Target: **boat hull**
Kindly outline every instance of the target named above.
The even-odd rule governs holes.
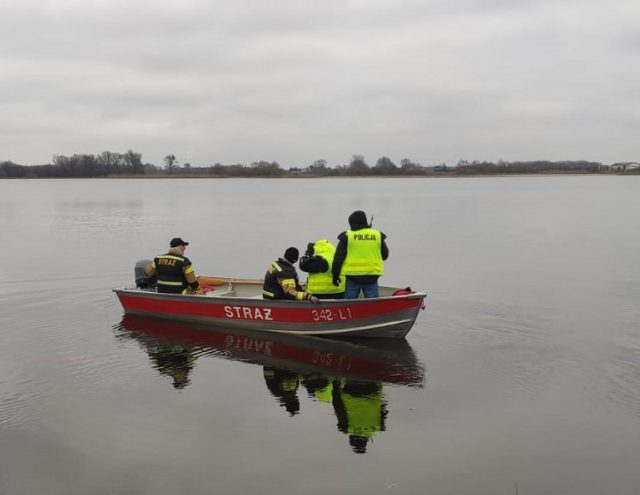
[[[137,289],[114,289],[126,314],[140,315],[198,323],[227,328],[238,328],[279,333],[336,336],[403,338],[414,324],[420,309],[424,307],[425,293],[412,293],[407,295],[383,297],[372,299],[338,300],[322,300],[319,304],[279,300],[266,300],[261,298],[218,295],[203,296],[198,295],[165,294]]]

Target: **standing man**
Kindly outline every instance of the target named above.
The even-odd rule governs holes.
[[[300,259],[299,266],[301,270],[308,273],[307,287],[307,291],[320,299],[344,299],[345,282],[342,280],[338,287],[333,285],[332,267],[336,249],[331,242],[325,239],[321,239],[313,243],[309,243],[305,255]]]
[[[367,220],[365,212],[359,210],[352,213],[348,219],[351,230],[341,233],[338,237],[339,241],[334,258],[332,270],[333,285],[337,287],[342,283],[341,274],[346,277],[345,299],[357,299],[361,290],[365,298],[379,297],[378,279],[384,272],[384,266],[383,261],[387,259],[389,252],[385,240],[387,235],[371,227]]]
[[[302,290],[299,284],[296,270],[293,264],[298,261],[299,253],[298,249],[294,247],[289,247],[285,252],[283,257],[272,263],[270,265],[264,279],[263,290],[263,298],[272,300],[283,299],[302,301],[307,300],[313,303],[318,303],[318,298]]]
[[[157,290],[161,293],[184,294],[202,294],[194,269],[190,260],[184,256],[185,248],[190,244],[179,238],[173,238],[170,242],[170,250],[165,254],[156,256],[152,262],[147,265],[144,272],[149,276],[157,275]]]

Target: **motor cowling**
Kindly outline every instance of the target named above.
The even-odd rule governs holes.
[[[137,288],[144,289],[154,289],[156,286],[156,276],[148,276],[145,272],[145,268],[152,260],[141,260],[136,262],[134,269],[135,283]]]

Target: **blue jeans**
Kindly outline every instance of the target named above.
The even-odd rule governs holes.
[[[365,298],[372,298],[379,297],[379,289],[377,281],[371,284],[360,284],[356,282],[347,277],[346,282],[344,297],[346,299],[358,299],[361,289],[363,293]]]

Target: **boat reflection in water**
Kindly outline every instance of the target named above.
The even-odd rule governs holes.
[[[197,359],[201,357],[219,357],[263,366],[264,383],[280,405],[292,416],[300,412],[299,393],[303,390],[318,403],[332,407],[336,415],[338,429],[349,437],[349,442],[354,452],[365,453],[370,440],[379,432],[385,430],[385,419],[388,413],[383,386],[388,384],[422,388],[424,380],[424,368],[405,339],[387,339],[333,340],[327,338],[224,329],[159,319],[127,315],[115,328],[117,339],[136,340],[148,354],[154,368],[170,379],[177,390],[188,386]]]

